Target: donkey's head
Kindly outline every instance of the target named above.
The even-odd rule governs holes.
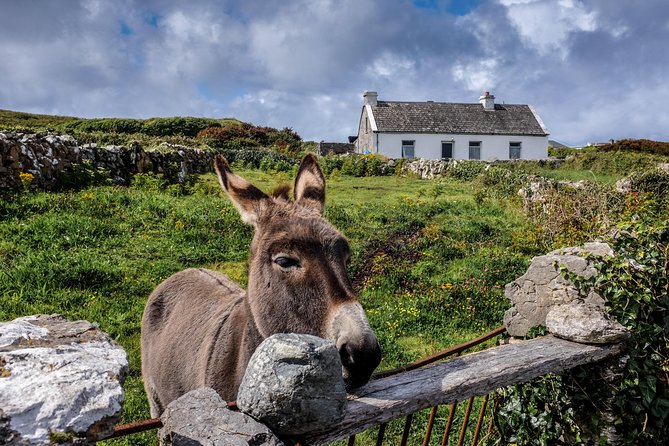
[[[224,158],[220,156],[215,159],[215,167],[221,186],[227,193],[245,222],[254,226],[255,232],[251,248],[248,287],[248,301],[254,321],[262,337],[288,332],[310,334],[332,340],[339,351],[343,366],[343,376],[348,387],[357,387],[367,382],[381,359],[380,347],[347,276],[346,266],[350,256],[348,241],[322,217],[325,195],[325,180],[314,155],[307,155],[301,163],[294,186],[294,202],[290,201],[286,190],[277,197],[270,197],[239,176],[233,174]]]

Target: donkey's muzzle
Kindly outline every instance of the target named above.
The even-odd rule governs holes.
[[[342,373],[347,389],[351,389],[359,387],[367,383],[373,372],[379,364],[381,360],[381,350],[378,342],[375,336],[371,334],[359,342],[346,342],[341,344],[339,351],[342,364]]]

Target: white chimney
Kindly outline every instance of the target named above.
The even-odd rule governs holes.
[[[366,91],[363,93],[364,105],[376,106],[377,104],[378,93],[374,91]]]
[[[494,110],[494,102],[495,96],[491,95],[487,90],[479,99],[479,101],[483,106],[485,110]]]

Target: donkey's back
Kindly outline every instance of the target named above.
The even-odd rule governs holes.
[[[145,379],[145,386],[150,402],[152,416],[158,417],[164,409],[161,402],[171,401],[191,390],[205,386],[214,387],[212,380],[207,374],[207,370],[212,370],[211,363],[216,360],[217,345],[233,345],[230,330],[224,329],[229,319],[240,319],[239,306],[246,292],[225,275],[205,269],[188,269],[173,275],[158,286],[149,298],[142,318],[142,368]],[[221,386],[232,388],[232,382],[223,382]]]

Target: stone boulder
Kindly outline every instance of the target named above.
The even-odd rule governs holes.
[[[417,176],[423,179],[432,179],[444,176],[449,166],[449,162],[442,160],[433,160],[417,158],[403,165],[403,172]]]
[[[572,247],[553,251],[543,256],[534,257],[525,274],[514,281],[505,286],[505,296],[510,299],[513,305],[504,315],[504,321],[511,336],[520,337],[526,336],[529,329],[535,326],[546,325],[546,316],[554,305],[564,304],[581,297],[577,288],[559,272],[559,266],[564,266],[570,271],[586,278],[592,277],[597,272],[592,263],[583,256],[587,253],[597,256],[612,256],[613,252],[607,243],[587,243],[582,247]],[[586,304],[603,307],[604,301],[597,293],[591,292],[584,300]]]
[[[621,342],[630,337],[630,332],[607,313],[601,307],[587,304],[581,300],[577,299],[568,303],[554,306],[547,312],[545,325],[549,332],[556,336],[579,343],[601,344]]]
[[[243,413],[230,410],[224,400],[212,388],[202,388],[190,392],[170,403],[161,416],[163,426],[159,432],[162,445],[185,446],[278,446],[283,444],[272,432],[269,428]]]
[[[64,444],[91,444],[111,435],[120,417],[124,395],[122,385],[128,370],[128,359],[125,351],[94,325],[86,321],[71,322],[59,315],[39,315],[20,318],[7,322],[0,323],[0,444],[16,444],[20,445],[57,443]]]
[[[271,427],[275,433],[287,435],[299,435],[309,432],[325,431],[343,418],[347,398],[345,386],[342,376],[342,366],[339,354],[333,343],[314,336],[293,334],[276,334],[266,339],[256,350],[250,361],[240,387],[237,398],[238,408]]]

